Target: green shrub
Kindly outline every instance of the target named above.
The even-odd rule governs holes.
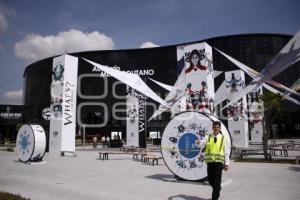
[[[3,200],[31,200],[28,198],[29,199],[20,196],[20,195],[11,194],[6,192],[1,192],[0,190],[0,199]]]

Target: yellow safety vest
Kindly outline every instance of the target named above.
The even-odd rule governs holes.
[[[214,137],[213,135],[209,135],[208,140],[206,146],[206,151],[205,149],[206,157],[206,163],[216,162],[220,162],[224,164],[225,160],[224,145],[224,141],[225,139],[223,135],[220,134],[215,137],[217,137],[217,141],[218,142],[214,143]]]

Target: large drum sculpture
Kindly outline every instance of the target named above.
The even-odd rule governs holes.
[[[18,154],[19,160],[23,162],[32,162],[41,161],[43,158],[45,153],[46,145],[46,139],[44,129],[39,125],[24,125],[19,129],[16,142],[16,147]]]
[[[212,125],[213,121],[218,120],[215,116],[198,112],[191,111],[187,111],[179,114],[174,117],[167,125],[163,133],[161,145],[161,149],[164,161],[171,172],[181,179],[193,181],[201,181],[207,177],[207,166],[205,162],[205,149],[196,143],[197,139],[198,140],[202,141],[207,134],[212,132]],[[231,144],[230,136],[228,131],[222,123],[221,128],[222,133],[227,139],[227,143]]]

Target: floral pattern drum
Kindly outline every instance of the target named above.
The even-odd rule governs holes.
[[[188,111],[177,115],[168,123],[163,133],[161,145],[161,149],[164,161],[172,173],[181,178],[185,180],[192,180],[194,181],[204,179],[207,175],[205,159],[205,149],[197,144],[198,139],[201,142],[207,134],[212,132],[212,122],[219,119],[211,115],[192,111]],[[230,138],[229,133],[224,125],[222,124],[221,130],[224,135]]]
[[[23,162],[36,161],[41,161],[43,158],[45,153],[46,147],[46,138],[44,130],[41,125],[23,125],[19,130],[18,132],[16,144],[16,148],[18,153],[19,160]]]

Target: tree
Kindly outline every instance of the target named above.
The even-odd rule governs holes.
[[[283,105],[283,101],[284,99],[282,95],[269,92],[267,92],[259,96],[260,100],[264,103],[264,113],[263,128],[264,126],[263,135],[263,149],[265,160],[269,159],[268,158],[268,139],[270,138],[270,134],[272,126],[272,124],[278,115],[283,112],[284,108]]]

